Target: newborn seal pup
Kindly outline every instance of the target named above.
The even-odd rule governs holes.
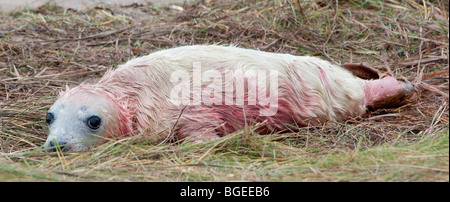
[[[64,151],[74,151],[87,150],[115,137],[140,134],[152,136],[156,142],[167,141],[190,141],[199,142],[216,139],[249,125],[259,124],[255,132],[263,134],[295,129],[306,126],[318,126],[327,121],[342,121],[365,114],[367,110],[400,106],[408,102],[414,94],[414,86],[405,79],[396,79],[388,75],[382,76],[374,69],[358,64],[346,64],[341,67],[315,57],[271,53],[234,47],[210,45],[194,45],[162,50],[149,55],[133,59],[113,70],[109,70],[96,84],[83,83],[74,88],[61,92],[58,99],[49,110],[46,118],[49,134],[44,146],[46,150],[54,151],[58,147]]]

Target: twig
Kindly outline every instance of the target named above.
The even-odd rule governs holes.
[[[440,95],[448,99],[449,97],[449,95],[441,91],[435,87],[426,83],[422,81],[421,82],[420,84],[419,82],[419,87],[421,87],[425,89]]]
[[[449,59],[445,56],[430,56],[426,58],[422,58],[421,60],[417,59],[410,59],[395,63],[397,64],[395,65],[410,66],[417,65],[419,62],[419,60],[422,64],[425,63],[431,62],[439,60],[444,60]]]
[[[397,117],[402,115],[398,113],[393,113],[395,114],[384,114],[371,117],[368,118],[368,120],[373,120],[381,118],[390,117]]]
[[[165,143],[176,135],[174,135],[175,128],[177,125],[183,113],[188,105],[187,105],[183,107],[175,123],[172,128],[169,132],[168,136],[159,144],[157,145],[163,144],[161,143]]]
[[[443,71],[433,72],[422,76],[422,80],[434,77],[437,77],[442,75],[447,74],[448,77],[449,73],[449,70],[447,70]]]
[[[50,42],[69,41],[77,41],[89,39],[98,38],[102,38],[116,33],[124,31],[131,28],[133,26],[130,26],[122,28],[119,29],[111,30],[85,37],[77,38],[69,38],[51,39],[45,40],[27,41],[23,41],[24,42],[38,43],[39,42]],[[17,42],[21,42],[21,41],[17,41]]]

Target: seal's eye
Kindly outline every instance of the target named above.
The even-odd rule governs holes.
[[[46,118],[46,123],[49,125],[53,122],[54,118],[52,113],[47,113]]]
[[[101,120],[100,118],[96,116],[94,116],[90,117],[87,121],[87,125],[92,129],[94,129],[94,130],[99,128],[101,124]]]

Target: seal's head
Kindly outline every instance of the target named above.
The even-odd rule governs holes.
[[[94,91],[85,86],[72,89],[62,93],[59,98],[50,109],[46,116],[46,121],[48,125],[49,134],[44,147],[48,151],[55,151],[58,147],[65,151],[80,151],[88,149],[104,142],[108,139],[116,136],[123,135],[126,131],[123,130],[123,116],[117,104],[105,94],[100,91]]]

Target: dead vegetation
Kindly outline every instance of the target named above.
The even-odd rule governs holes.
[[[169,181],[286,180],[327,181],[341,180],[360,181],[410,181],[448,181],[448,101],[449,76],[448,1],[434,1],[393,0],[385,1],[324,1],[208,1],[161,6],[151,5],[101,6],[78,10],[64,9],[50,5],[10,14],[0,14],[0,157],[19,162],[29,168],[46,170],[56,175],[59,180],[104,181],[124,180]],[[259,137],[251,132],[256,126],[249,127],[218,141],[194,145],[149,145],[138,136],[113,141],[92,151],[80,153],[49,154],[41,151],[46,136],[45,113],[55,100],[58,92],[67,85],[74,86],[83,81],[97,79],[109,68],[113,68],[136,56],[142,56],[161,49],[185,45],[212,44],[230,44],[267,51],[322,57],[336,64],[363,63],[396,76],[404,76],[415,83],[420,94],[420,101],[395,109],[379,110],[345,123],[332,123],[316,128],[302,128],[299,132]],[[432,158],[405,158],[424,155]]]

